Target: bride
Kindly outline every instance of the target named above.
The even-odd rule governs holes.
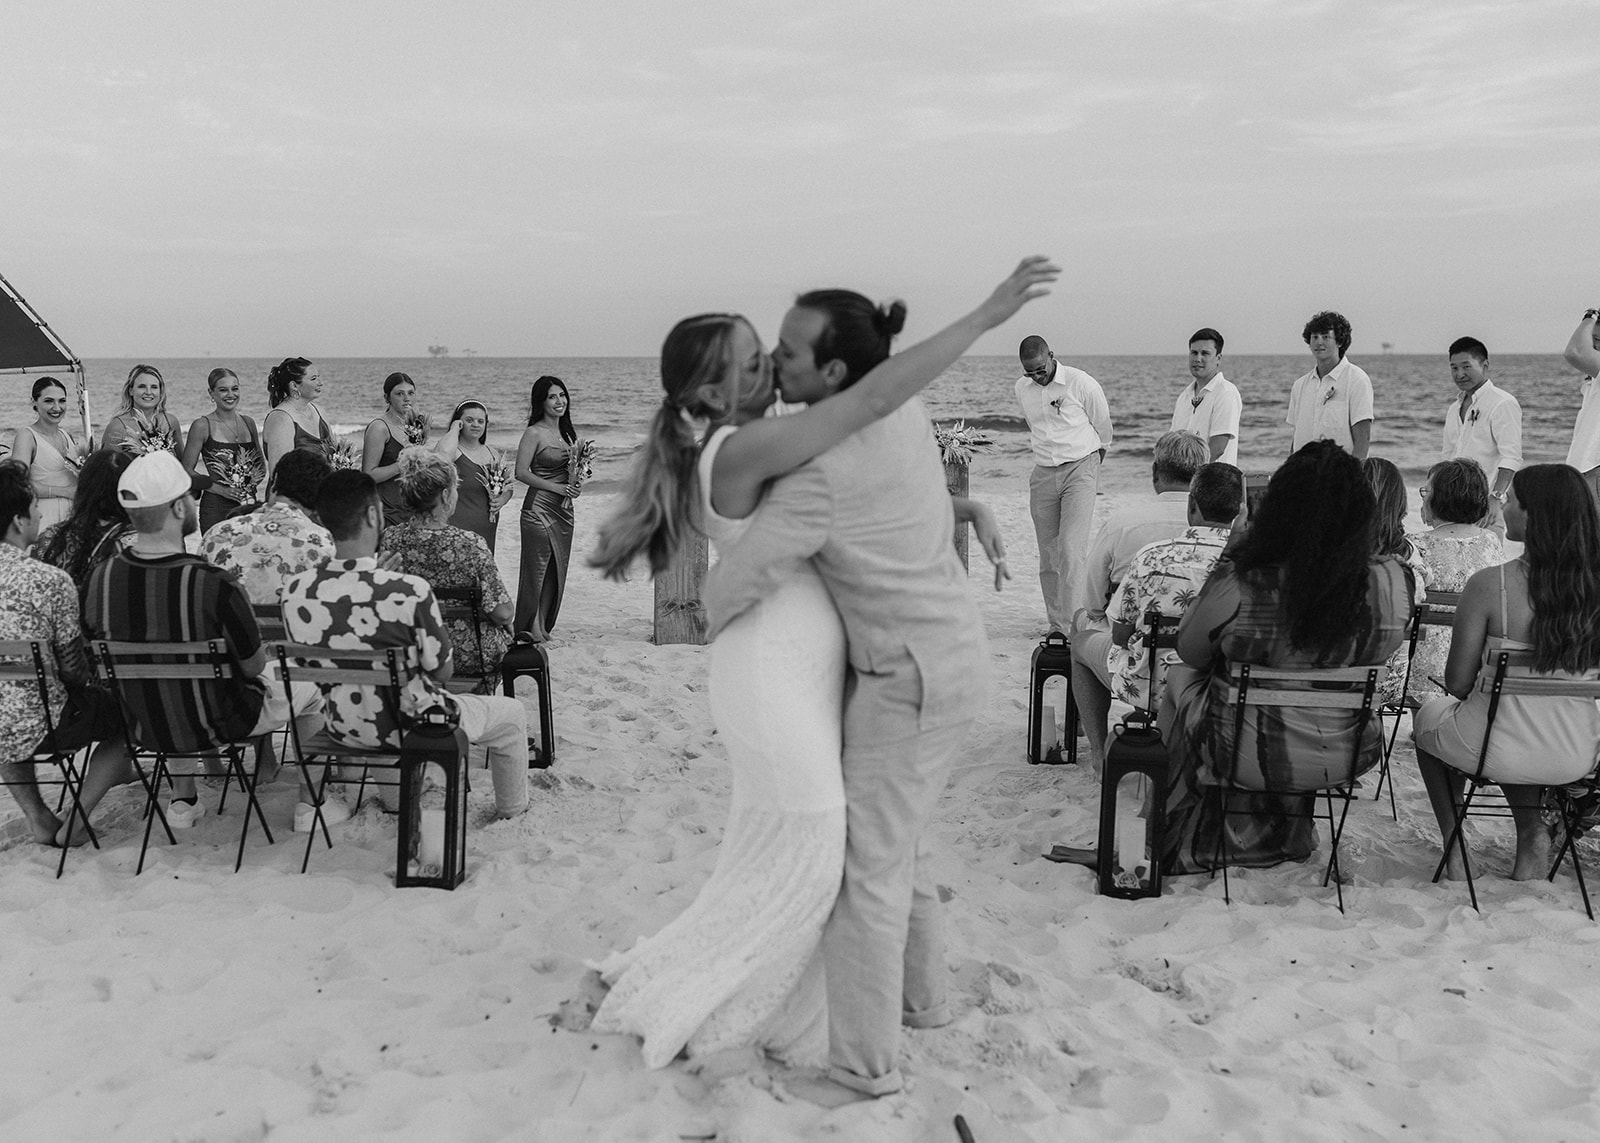
[[[840,765],[845,662],[844,632],[828,594],[808,563],[799,563],[776,592],[727,626],[712,648],[709,685],[712,718],[727,749],[733,776],[729,817],[712,875],[691,905],[658,933],[595,965],[608,989],[590,1030],[640,1035],[646,1065],[660,1068],[683,1052],[692,1057],[751,1044],[796,1063],[820,1063],[827,1046],[821,958],[813,955],[839,887],[845,844],[845,807]],[[934,336],[884,361],[854,385],[791,416],[765,417],[774,400],[773,366],[751,324],[738,314],[703,314],[677,323],[662,347],[663,400],[616,512],[603,526],[591,562],[611,578],[622,578],[636,557],[647,557],[653,575],[665,570],[689,528],[698,526],[720,550],[736,544],[769,481],[803,464],[913,397],[961,355],[978,336],[1008,319],[1060,272],[1044,258],[1025,258],[978,308]],[[884,348],[903,325],[906,307],[897,302],[879,312],[877,324]]]

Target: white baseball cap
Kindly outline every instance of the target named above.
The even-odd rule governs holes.
[[[162,506],[193,492],[196,483],[174,454],[165,450],[137,456],[119,478],[118,487],[119,502],[125,508],[142,508]]]

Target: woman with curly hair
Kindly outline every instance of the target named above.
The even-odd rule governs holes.
[[[1476,772],[1486,726],[1489,697],[1476,686],[1480,672],[1500,649],[1530,652],[1534,672],[1594,678],[1600,665],[1600,517],[1582,475],[1565,464],[1539,464],[1516,471],[1505,507],[1507,538],[1525,544],[1520,558],[1477,572],[1467,582],[1454,621],[1444,678],[1447,694],[1426,701],[1413,719],[1418,762],[1444,840],[1452,832],[1466,774]],[[1600,733],[1600,714],[1591,700],[1501,696],[1482,773],[1503,788],[1518,834],[1512,879],[1527,880],[1547,875],[1549,836],[1539,819],[1542,788],[1576,781],[1593,770]],[[1447,856],[1446,876],[1456,879],[1464,876],[1465,837]]]
[[[66,520],[42,532],[34,549],[35,558],[67,571],[82,594],[94,568],[132,540],[132,525],[118,497],[118,485],[121,475],[132,462],[132,454],[117,448],[102,448],[89,455],[80,471],[70,513]]]
[[[137,363],[130,371],[122,391],[121,407],[108,423],[101,441],[101,448],[119,447],[135,455],[164,449],[181,458],[184,448],[184,437],[179,421],[166,409],[167,397],[163,376],[155,366]]]
[[[306,447],[318,448],[332,461],[333,435],[314,400],[322,394],[324,386],[314,363],[302,357],[287,358],[269,372],[267,380],[269,403],[272,407],[263,423],[263,437],[269,479],[279,459],[292,449]]]
[[[1211,870],[1220,830],[1227,829],[1229,862],[1257,868],[1309,857],[1316,844],[1308,796],[1275,794],[1273,789],[1306,789],[1309,776],[1347,767],[1358,715],[1343,708],[1248,707],[1234,753],[1237,706],[1229,701],[1229,664],[1240,662],[1275,668],[1328,668],[1382,664],[1401,643],[1412,606],[1414,577],[1406,563],[1391,555],[1373,555],[1376,500],[1357,460],[1332,441],[1314,441],[1299,449],[1272,477],[1248,534],[1218,565],[1179,625],[1178,663],[1170,668],[1160,722],[1175,765],[1169,783],[1163,865],[1168,874]],[[1360,740],[1357,774],[1379,762],[1382,734],[1377,719],[1368,718]],[[1225,779],[1248,791],[1229,797],[1226,816],[1215,784]]]
[[[497,671],[508,645],[513,603],[486,544],[480,536],[448,522],[457,507],[459,476],[455,466],[435,451],[411,445],[398,452],[395,481],[406,516],[403,522],[384,529],[379,548],[399,561],[397,570],[424,578],[435,588],[479,588],[484,625],[478,633],[467,620],[452,620],[448,625],[452,642],[454,670],[459,675],[487,675]]]

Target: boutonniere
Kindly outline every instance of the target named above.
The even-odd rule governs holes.
[[[1055,409],[1059,413],[1061,413],[1063,401],[1065,400],[1064,396],[1057,398],[1050,402],[1051,407]]]
[[[1335,386],[1330,386],[1324,394],[1322,403],[1325,404],[1329,402],[1335,397],[1336,391]]]
[[[1474,408],[1470,413],[1468,417],[1468,424],[1475,424],[1479,418],[1480,410]]]

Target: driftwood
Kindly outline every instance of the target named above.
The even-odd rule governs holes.
[[[705,537],[689,529],[688,534],[668,569],[654,579],[654,641],[657,645],[676,644],[704,645],[707,641],[707,618],[701,595],[708,564],[708,545]]]

